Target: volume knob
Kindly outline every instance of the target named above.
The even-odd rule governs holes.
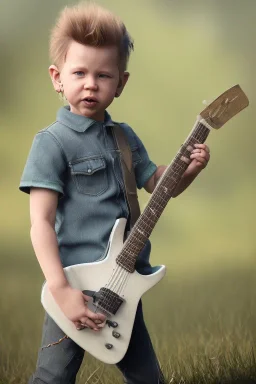
[[[118,323],[114,321],[108,320],[106,320],[106,324],[110,327],[116,328],[118,325]]]

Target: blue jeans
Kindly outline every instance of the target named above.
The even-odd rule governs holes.
[[[157,360],[149,335],[144,322],[141,300],[138,306],[129,347],[124,357],[117,365],[117,366],[122,373],[124,378],[124,383],[131,384],[164,384],[164,379]],[[36,371],[30,379],[28,384],[75,384],[76,376],[82,362],[84,355],[84,350],[68,337],[58,344],[48,348],[40,349],[37,364]],[[47,345],[64,337],[64,333],[48,315],[46,315],[43,331],[42,344],[43,346]]]

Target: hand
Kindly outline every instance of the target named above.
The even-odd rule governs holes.
[[[192,159],[192,161],[189,165],[186,171],[186,174],[198,174],[202,169],[206,167],[210,158],[210,151],[208,146],[204,144],[194,144],[194,149],[192,150],[190,158]]]
[[[99,313],[95,313],[88,309],[87,303],[91,298],[85,295],[79,290],[71,287],[68,285],[64,287],[59,287],[51,290],[52,293],[55,300],[66,317],[73,322],[77,329],[80,330],[85,328],[89,328],[95,331],[98,331],[104,326],[106,318],[103,314]]]

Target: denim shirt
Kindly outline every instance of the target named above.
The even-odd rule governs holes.
[[[55,227],[58,243],[60,256],[63,267],[86,262],[94,262],[105,257],[111,231],[117,218],[123,217],[128,218],[129,212],[124,193],[124,186],[120,162],[120,155],[113,137],[111,128],[114,124],[109,114],[105,111],[105,122],[98,122],[81,115],[73,114],[68,107],[62,107],[58,112],[56,121],[48,127],[38,132],[35,137],[24,169],[19,187],[21,191],[29,193],[31,187],[47,188],[58,192],[59,196],[56,217]],[[125,132],[131,149],[137,187],[141,188],[157,169],[156,165],[149,159],[146,149],[134,131],[127,124],[119,123]],[[136,268],[139,272],[146,274],[151,272],[149,261],[150,247],[149,240],[138,257]]]

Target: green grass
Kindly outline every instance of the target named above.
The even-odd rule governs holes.
[[[187,274],[179,275],[173,272],[144,297],[144,311],[147,324],[162,368],[169,383],[208,384],[219,383],[231,384],[243,379],[256,379],[255,349],[256,327],[256,288],[255,269],[253,265],[242,268],[225,270],[218,268],[207,274],[202,271],[196,276]],[[43,312],[40,302],[40,290],[43,279],[31,250],[27,253],[23,251],[17,260],[18,250],[10,252],[8,257],[0,257],[3,261],[0,276],[0,320],[1,324],[0,343],[0,384],[25,384],[34,369],[37,353],[40,343]],[[115,367],[102,364],[87,354],[80,370],[78,384],[117,384],[122,382],[120,374]],[[16,256],[16,263],[10,265]]]

